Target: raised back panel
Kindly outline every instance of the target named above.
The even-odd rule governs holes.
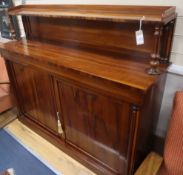
[[[135,35],[135,31],[139,30],[139,23],[135,22],[131,23],[118,23],[107,21],[98,21],[77,19],[55,18],[42,17],[32,16],[23,16],[23,21],[27,38],[31,40],[38,40],[42,42],[46,42],[49,41],[57,43],[55,44],[61,43],[70,44],[76,47],[81,46],[85,46],[95,48],[102,50],[117,52],[123,52],[134,55],[136,55],[138,51],[140,55],[144,56],[144,52],[146,57],[150,55],[153,51],[154,41],[154,25],[150,23],[143,26],[144,36],[145,40],[145,44],[140,46],[136,45]]]

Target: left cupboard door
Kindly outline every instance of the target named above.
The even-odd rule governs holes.
[[[54,89],[53,84],[53,80],[52,76],[46,73],[36,69],[31,68],[28,66],[15,63],[11,63],[14,71],[16,83],[17,94],[16,95],[18,99],[20,107],[21,107],[21,112],[25,116],[39,124],[48,130],[49,130],[57,134],[58,134],[58,126],[57,111],[55,99]]]

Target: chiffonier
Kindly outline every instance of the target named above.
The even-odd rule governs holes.
[[[166,69],[170,63],[169,59],[176,16],[175,7],[164,6],[120,6],[98,5],[23,5],[9,9],[10,18],[16,15],[21,15],[24,26],[26,37],[20,40],[14,40],[1,46],[0,50],[5,60],[9,75],[14,91],[19,111],[19,120],[28,126],[65,152],[98,174],[107,175],[128,175],[133,174],[135,167],[142,156],[146,154],[150,148],[151,137],[154,123],[156,122],[159,111],[166,78]]]

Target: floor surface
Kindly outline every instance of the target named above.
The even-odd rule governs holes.
[[[85,167],[60,150],[40,136],[31,130],[16,119],[5,127],[5,130],[9,132],[12,135],[20,142],[24,145],[40,158],[42,160],[47,164],[53,168],[58,174],[69,175],[95,175],[95,174]],[[12,113],[12,115],[16,115],[14,114]]]

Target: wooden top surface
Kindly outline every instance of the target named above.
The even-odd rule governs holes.
[[[85,49],[81,50],[61,46],[57,46],[50,44],[24,40],[25,41],[14,41],[4,44],[0,44],[0,52],[4,50],[9,52],[27,56],[28,61],[35,61],[40,64],[64,68],[75,70],[89,75],[98,77],[131,87],[145,91],[156,81],[157,76],[151,76],[146,73],[146,69],[149,68],[149,62],[150,58],[147,58],[145,64],[141,61],[137,62],[138,58],[134,62],[133,58],[128,58],[128,56],[124,56],[120,55],[116,56],[99,54],[99,53],[90,51]]]
[[[72,18],[85,19],[92,20],[96,20],[111,21],[118,22],[135,21],[139,21],[144,15],[145,17],[144,22],[153,22],[166,23],[175,18],[176,14],[175,13],[175,7],[171,6],[130,6],[112,5],[114,6],[108,5],[22,5],[10,9],[9,12],[10,15],[17,15],[38,16],[57,17]]]

